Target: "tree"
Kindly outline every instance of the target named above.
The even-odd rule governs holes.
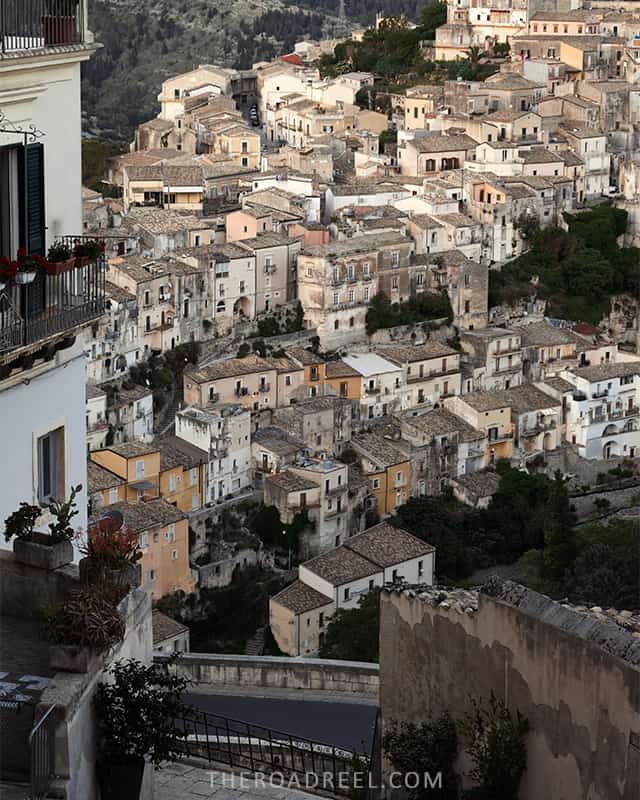
[[[566,577],[566,591],[572,602],[624,609],[634,609],[640,607],[640,586],[637,579],[640,574],[640,529],[632,522],[616,520],[607,525],[593,524],[578,528],[576,534],[576,557],[568,569]]]
[[[477,566],[478,556],[475,539],[477,517],[476,513],[457,501],[449,491],[439,496],[411,497],[406,504],[397,509],[397,516],[392,519],[392,524],[406,530],[435,547],[437,552],[436,567],[439,581],[460,580],[469,576]]]
[[[526,752],[525,737],[529,727],[527,719],[517,711],[514,719],[504,703],[496,698],[492,692],[487,706],[471,697],[472,709],[461,723],[462,732],[467,741],[467,751],[474,765],[468,774],[479,785],[468,795],[479,800],[517,800],[520,782],[526,767]]]
[[[343,609],[338,610],[329,623],[320,652],[320,657],[324,658],[370,662],[377,662],[379,658],[379,613],[380,589],[373,589],[360,598],[357,608],[347,610]]]
[[[467,49],[466,54],[469,65],[470,66],[472,79],[476,78],[481,59],[484,53],[483,49],[476,45],[472,45]]]
[[[571,509],[569,496],[561,473],[557,470],[550,492],[544,524],[544,538],[545,544],[543,562],[543,571],[546,577],[556,580],[562,579],[567,569],[574,560],[576,553],[576,542],[573,527],[575,523],[575,516]]]
[[[457,756],[458,740],[455,723],[447,713],[432,722],[423,722],[419,724],[392,721],[383,737],[383,748],[395,770],[402,774],[417,773],[421,779],[418,786],[407,793],[410,800],[422,800],[426,798],[436,798],[440,800],[455,800],[458,796],[458,781],[453,766]],[[441,786],[431,787],[425,777],[430,776],[432,781],[439,772],[442,776]]]
[[[447,19],[447,6],[446,2],[432,2],[426,4],[422,11],[420,22],[421,39],[432,41],[435,39],[435,29],[446,23]]]

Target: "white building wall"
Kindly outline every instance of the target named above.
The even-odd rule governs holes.
[[[32,124],[45,135],[38,139],[44,146],[45,210],[48,246],[55,235],[69,235],[82,233],[80,91],[80,66],[78,54],[68,57],[61,56],[57,64],[35,58],[30,60],[28,70],[23,59],[0,61],[0,107],[11,122],[22,128]],[[22,137],[0,133],[0,146],[23,142]],[[89,58],[88,52],[80,58]]]
[[[0,464],[0,523],[19,507],[20,502],[37,503],[37,438],[60,427],[64,427],[65,497],[69,495],[72,486],[83,484],[76,500],[79,513],[73,520],[74,528],[86,529],[87,521],[86,427],[85,418],[85,364],[81,346],[77,342],[71,349],[58,352],[53,366],[49,364],[23,372],[13,381],[6,380],[0,386],[0,439],[5,456]],[[11,549],[13,545],[0,535],[0,548]],[[76,560],[80,557],[76,547]]]

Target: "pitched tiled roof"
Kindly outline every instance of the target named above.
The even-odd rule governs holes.
[[[265,481],[286,491],[286,492],[303,491],[319,488],[317,484],[286,469],[285,471],[271,475],[266,476]]]
[[[182,634],[189,630],[185,625],[169,617],[157,609],[152,610],[152,621],[153,643],[156,646],[166,640]]]
[[[99,491],[110,489],[125,483],[124,479],[89,459],[87,460],[87,477],[88,491],[89,495]]]
[[[190,370],[185,371],[185,375],[196,383],[204,383],[220,379],[256,373],[266,372],[274,370],[274,366],[266,360],[254,355],[250,355],[245,358],[233,358],[224,360],[200,369]]]
[[[591,382],[634,375],[640,375],[640,360],[636,361],[613,363],[587,367],[575,370],[574,373],[577,377],[583,378]]]
[[[187,518],[187,515],[162,498],[132,504],[124,502],[119,502],[109,506],[109,510],[117,510],[123,515],[125,527],[131,527],[136,534],[156,527],[163,527]],[[102,516],[99,511],[90,521],[94,522]]]
[[[321,593],[302,581],[296,580],[271,599],[278,604],[297,614],[308,612],[332,603],[332,598]]]
[[[415,558],[435,552],[435,548],[404,530],[393,526],[386,522],[382,522],[377,525],[348,539],[345,544],[346,547],[365,557],[379,566],[385,568]]]

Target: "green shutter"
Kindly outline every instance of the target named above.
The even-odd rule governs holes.
[[[45,222],[44,199],[44,149],[41,142],[27,145],[26,152],[26,185],[27,197],[26,201],[27,219],[27,237],[26,247],[29,252],[45,256]]]

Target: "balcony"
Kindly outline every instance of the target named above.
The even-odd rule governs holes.
[[[490,445],[496,443],[498,443],[509,440],[513,438],[513,432],[508,432],[506,433],[500,433],[495,436],[489,436],[487,440]]]
[[[599,399],[608,397],[608,391],[609,390],[605,389],[604,390],[596,391],[592,393],[592,399]]]
[[[0,359],[6,361],[11,351],[39,343],[66,333],[72,336],[75,328],[99,319],[105,310],[105,258],[101,257],[91,262],[73,267],[55,276],[39,272],[32,283],[20,285],[10,283],[0,293]]]
[[[271,388],[270,383],[266,382],[268,383],[263,383],[259,385],[258,390],[261,393],[265,393],[269,392]]]
[[[86,39],[86,0],[64,0],[52,5],[51,0],[0,0],[0,55],[22,51],[83,44]]]
[[[380,393],[381,391],[381,387],[379,386],[367,386],[364,392],[368,395],[376,395]]]

